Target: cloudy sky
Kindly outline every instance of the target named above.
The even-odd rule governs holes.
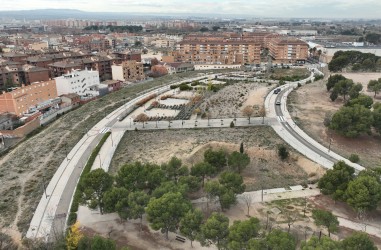
[[[377,18],[381,18],[381,0],[312,0],[308,1],[304,0],[10,0],[1,2],[0,10],[14,10],[37,9],[55,8],[76,9],[87,11],[118,12],[158,13],[197,13],[206,14],[210,13],[219,14],[242,14],[265,17],[328,17]]]

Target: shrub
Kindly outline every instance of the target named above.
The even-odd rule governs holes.
[[[282,159],[280,160],[284,160],[288,158],[289,157],[289,153],[287,147],[285,145],[281,144],[279,144],[278,147],[278,156]]]
[[[356,154],[351,154],[349,158],[350,161],[354,163],[358,163],[360,160],[359,156]]]

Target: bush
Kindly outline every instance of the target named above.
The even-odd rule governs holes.
[[[194,89],[187,84],[182,84],[179,86],[181,92],[182,91],[186,91]]]
[[[280,160],[284,160],[288,158],[289,156],[289,152],[286,146],[282,144],[279,144],[278,147],[278,156],[282,159]]]
[[[356,154],[351,154],[349,158],[350,161],[354,163],[358,163],[360,160],[359,156]]]

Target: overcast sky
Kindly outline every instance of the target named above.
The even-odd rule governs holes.
[[[74,9],[98,12],[128,12],[151,13],[197,13],[232,14],[247,14],[255,16],[268,17],[333,17],[372,18],[381,18],[381,0],[312,0],[308,1],[304,0],[3,0],[0,6],[0,10],[14,10],[37,9],[55,8]]]

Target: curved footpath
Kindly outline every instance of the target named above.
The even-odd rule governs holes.
[[[340,160],[344,160],[358,171],[363,169],[360,165],[352,163],[321,145],[308,136],[299,128],[295,124],[292,120],[286,106],[286,99],[288,94],[297,86],[298,82],[295,83],[288,83],[280,88],[283,90],[277,96],[271,91],[267,96],[265,100],[265,107],[267,112],[267,116],[263,122],[262,118],[252,118],[249,123],[247,118],[238,118],[235,120],[232,118],[223,119],[172,121],[148,122],[144,125],[141,123],[132,124],[132,118],[128,116],[121,122],[117,121],[117,117],[126,109],[147,96],[163,90],[170,90],[169,85],[175,83],[170,83],[166,86],[146,91],[146,93],[132,100],[108,115],[91,129],[87,133],[76,145],[70,152],[67,158],[63,161],[50,182],[46,190],[47,197],[44,193],[35,212],[26,236],[28,238],[42,238],[46,240],[54,240],[53,236],[64,233],[73,196],[79,177],[86,162],[92,151],[100,140],[103,133],[111,130],[111,136],[107,139],[98,156],[99,160],[94,161],[93,169],[102,167],[107,172],[114,153],[125,132],[130,130],[141,129],[145,130],[195,128],[229,127],[233,120],[236,126],[243,126],[241,127],[264,125],[271,125],[280,137],[305,156],[327,168],[331,168],[334,162]],[[203,76],[184,80],[177,83],[199,80],[207,76]],[[314,74],[312,71],[310,77],[299,83],[304,83],[309,80],[313,79]],[[277,100],[281,101],[281,105],[274,105]],[[212,74],[207,77],[214,77],[217,75]]]

